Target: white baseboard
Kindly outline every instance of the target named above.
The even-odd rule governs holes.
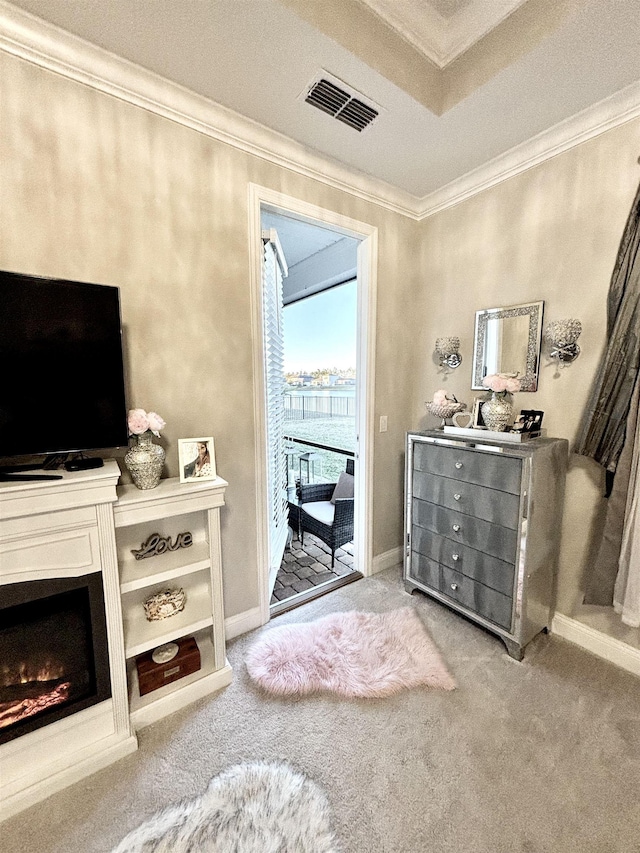
[[[131,712],[131,721],[137,731],[161,719],[195,701],[206,696],[209,696],[230,684],[232,679],[232,670],[227,661],[225,666],[214,672],[189,684],[181,689],[158,699],[146,706],[141,707]]]
[[[260,607],[256,607],[225,619],[225,636],[226,640],[230,640],[256,628],[261,627],[263,623],[261,615],[261,611]]]
[[[399,546],[374,557],[372,563],[372,575],[400,565],[403,559],[403,550],[401,546]]]
[[[225,640],[231,640],[263,625],[260,608],[256,607],[225,619]],[[402,547],[397,547],[373,558],[372,565],[372,575],[395,566],[399,566],[402,562]]]
[[[590,652],[640,677],[640,650],[607,635],[563,614],[556,614],[553,619],[551,629],[553,633],[570,641]]]
[[[137,738],[132,734],[119,740],[105,739],[105,743],[100,750],[80,760],[76,764],[69,766],[29,787],[10,796],[2,797],[0,804],[0,822],[30,807],[63,789],[104,768],[137,750],[138,744]]]

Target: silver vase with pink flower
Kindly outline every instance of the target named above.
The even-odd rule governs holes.
[[[490,399],[482,403],[481,408],[482,418],[487,429],[498,432],[502,432],[509,429],[514,424],[513,401],[512,394],[520,390],[521,383],[517,376],[512,374],[492,374],[484,377],[483,385],[493,392]]]
[[[129,410],[128,417],[129,436],[134,440],[134,444],[128,450],[124,458],[125,465],[131,476],[133,483],[140,489],[151,489],[156,487],[160,481],[165,460],[165,450],[159,445],[152,442],[153,435],[159,437],[160,431],[167,423],[155,412],[147,412],[142,409]]]

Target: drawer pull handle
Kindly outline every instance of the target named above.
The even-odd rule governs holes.
[[[464,464],[460,461],[457,461],[455,464],[455,468],[459,470],[460,469],[462,469],[463,465]]]
[[[454,500],[459,501],[460,501],[461,497],[461,495],[457,493],[455,494],[454,495]]]
[[[452,560],[456,562],[460,560],[460,555],[456,553],[455,553],[453,554],[452,555]]]
[[[453,524],[452,528],[454,532],[459,532],[460,530],[461,529],[459,524]]]
[[[458,584],[456,583],[451,583],[451,585],[450,586],[453,591],[456,591],[458,588]]]

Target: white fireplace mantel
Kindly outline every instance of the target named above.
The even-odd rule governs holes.
[[[137,749],[137,741],[130,724],[113,511],[120,471],[115,460],[107,460],[103,468],[80,472],[64,472],[61,480],[4,482],[0,484],[0,596],[4,585],[42,579],[77,577],[100,571],[102,577],[105,603],[112,697],[0,746],[0,821]]]

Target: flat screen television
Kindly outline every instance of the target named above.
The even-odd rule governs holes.
[[[34,276],[0,271],[0,457],[32,456],[69,453],[126,446],[128,440],[123,363],[119,291],[117,287]]]

